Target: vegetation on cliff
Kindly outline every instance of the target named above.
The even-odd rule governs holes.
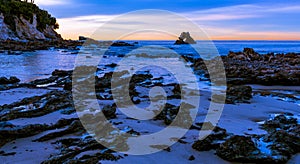
[[[12,31],[16,31],[15,17],[18,17],[23,16],[27,21],[28,19],[31,23],[33,21],[33,17],[35,13],[36,14],[37,20],[37,28],[39,31],[43,31],[47,26],[47,25],[55,27],[53,28],[58,30],[59,26],[57,22],[56,23],[56,18],[52,17],[47,11],[39,9],[40,8],[36,5],[32,3],[28,3],[20,0],[0,0],[0,11],[4,16],[4,22],[10,27]]]

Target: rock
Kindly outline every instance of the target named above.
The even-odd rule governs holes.
[[[9,84],[10,83],[8,79],[5,77],[0,77],[0,84]]]
[[[79,36],[79,41],[83,41],[87,40],[87,37],[81,36]]]
[[[16,78],[18,77],[13,76],[9,78],[9,80],[11,84],[18,83],[20,82],[20,79]]]
[[[22,51],[28,51],[43,50],[47,50],[52,47],[61,49],[78,50],[77,46],[81,46],[83,43],[78,41],[66,40],[58,40],[60,41],[54,40],[47,40],[41,41],[37,40],[25,41],[27,42],[17,41],[8,40],[4,41],[0,41],[0,48],[1,50],[5,50],[6,52],[10,52],[14,54],[17,52],[19,54],[24,52]]]
[[[174,43],[175,45],[186,44],[196,44],[195,40],[191,37],[189,32],[182,32],[180,36],[176,42]]]
[[[37,96],[29,98],[26,98],[18,102],[13,103],[8,105],[3,105],[2,107],[3,109],[9,111],[3,115],[0,115],[0,121],[5,121],[20,118],[28,118],[42,116],[46,114],[48,114],[61,109],[70,108],[74,108],[73,105],[73,101],[70,92],[64,91],[53,91],[48,93],[41,96]],[[26,107],[21,107],[24,106]]]
[[[220,157],[226,160],[236,162],[255,162],[256,158],[255,159],[255,155],[259,154],[259,151],[250,137],[240,136],[232,136],[231,138],[227,140],[218,147],[216,151],[216,154]]]
[[[72,82],[68,82],[64,84],[64,88],[63,89],[68,91],[72,91]]]
[[[185,42],[182,38],[178,38],[178,41],[177,39],[175,43],[174,44],[176,45],[187,44],[189,44]]]
[[[107,160],[116,161],[121,158],[120,156],[116,156],[112,154],[113,152],[100,144],[95,140],[92,138],[76,139],[68,138],[70,139],[64,139],[56,141],[55,143],[61,146],[58,154],[54,154],[48,159],[42,162],[43,164],[60,163],[99,163],[99,161],[103,160]],[[79,158],[75,158],[77,155],[83,152],[92,151],[90,150],[95,150],[99,151],[99,153],[83,155],[83,156]]]
[[[3,84],[1,85],[6,84],[13,84],[21,82],[20,81],[17,77],[13,76],[8,79],[5,77],[0,77],[0,85]]]
[[[181,94],[182,96],[181,92],[182,92],[180,84],[175,84],[173,89],[172,92],[173,90],[173,95],[172,95],[168,97],[174,98],[181,99]]]
[[[268,134],[264,136],[264,140],[267,142],[271,142],[270,148],[273,150],[273,154],[276,154],[282,156],[286,156],[287,159],[291,157],[293,155],[300,152],[300,124],[298,124],[297,119],[292,116],[285,114],[286,115],[281,114],[265,122],[262,126],[262,128],[269,132],[268,133]]]
[[[147,80],[151,80],[152,77],[153,79],[153,75],[146,73],[148,74],[135,74],[131,77],[131,81],[130,82],[135,84],[143,82]]]
[[[193,143],[192,148],[198,151],[208,151],[212,149],[217,149],[222,141],[223,143],[225,139],[229,135],[227,134],[225,129],[219,127],[215,127],[215,128],[212,133],[205,138],[201,140],[199,140]]]
[[[249,101],[252,97],[252,88],[249,86],[239,86],[229,85],[228,87],[227,85],[226,98],[226,103],[232,104],[239,103],[248,103]]]
[[[295,86],[299,85],[300,81],[300,70],[299,66],[300,60],[300,53],[296,53],[278,54],[271,53],[263,55],[256,52],[251,48],[246,48],[241,52],[229,52],[228,56],[221,56],[224,66],[226,75],[227,83],[234,85],[256,84],[271,85],[291,85]],[[194,72],[199,73],[205,77],[200,80],[209,80],[209,74],[205,64],[202,59],[193,58],[185,56],[184,59],[188,61],[193,63],[192,66],[194,68]],[[214,60],[216,58],[206,61],[214,66],[220,64]],[[209,72],[214,74],[218,72],[216,72]]]
[[[119,65],[115,63],[111,63],[111,64],[104,65],[107,67],[108,67],[114,68]]]
[[[78,120],[76,120],[72,122],[70,126],[63,130],[59,131],[60,130],[50,133],[49,133],[37,139],[33,140],[33,142],[41,142],[50,140],[58,137],[62,137],[62,136],[74,133],[79,131],[84,132],[85,132],[85,130],[80,121]]]
[[[297,119],[292,117],[291,118],[287,118],[286,116],[281,114],[281,115],[276,116],[274,119],[269,120],[265,121],[265,122],[262,126],[265,130],[272,131],[276,131],[279,129],[277,128],[282,129],[286,129],[292,126],[296,126],[297,124]]]
[[[195,108],[192,105],[184,103],[181,104],[182,108],[181,109],[183,110],[179,110],[180,107],[179,106],[175,106],[171,104],[167,103],[164,107],[161,112],[157,111],[154,111],[156,115],[155,119],[158,120],[164,120],[164,122],[166,125],[170,125],[172,123],[173,126],[176,126],[184,128],[189,129],[192,124],[192,119],[190,115],[190,111],[188,111],[192,108]],[[177,121],[173,123],[175,117]]]
[[[56,76],[60,77],[71,76],[73,71],[58,70],[56,68],[56,70],[52,72],[52,76]]]
[[[189,158],[190,162],[191,161],[195,160],[195,158],[192,154]]]
[[[102,110],[103,113],[107,119],[117,118],[116,117],[116,104],[112,104],[114,105],[108,105],[103,107]]]
[[[116,47],[125,46],[135,46],[132,44],[130,44],[123,41],[119,41],[112,43],[111,46],[118,46]]]

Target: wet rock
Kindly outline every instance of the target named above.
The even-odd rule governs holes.
[[[293,126],[296,126],[297,124],[297,119],[292,117],[288,118],[287,116],[283,115],[279,115],[277,116],[273,119],[265,121],[265,123],[261,126],[266,130],[272,132],[272,131],[276,131],[279,129],[277,128],[282,129],[287,129]]]
[[[195,123],[195,125],[197,125],[200,129],[205,130],[212,130],[216,127],[210,122],[204,122],[202,123]]]
[[[293,155],[300,152],[300,124],[298,124],[297,119],[290,115],[285,115],[281,114],[265,122],[262,126],[262,128],[268,131],[268,135],[263,136],[265,142],[271,142],[270,146],[269,147],[273,152],[274,155],[284,156],[287,160],[288,159]]]
[[[240,136],[232,136],[231,138],[227,140],[218,147],[216,151],[216,154],[220,157],[224,159],[229,161],[240,162],[255,162],[256,158],[255,155],[259,154],[259,151],[250,137]]]
[[[271,53],[262,55],[257,53],[251,48],[246,48],[241,52],[229,52],[228,56],[221,56],[223,62],[226,74],[228,84],[238,85],[249,84],[277,85],[293,85],[297,86],[300,82],[300,70],[299,66],[300,60],[300,54],[296,53],[278,54]],[[205,63],[209,63],[214,66],[218,64],[214,59],[205,61],[204,63],[203,59],[199,59],[184,57],[187,61],[193,62],[192,67],[194,68],[194,72],[201,72],[202,75],[208,79],[209,79],[209,74],[207,69]]]
[[[180,84],[175,84],[173,89],[172,92],[173,90],[173,95],[169,96],[169,98],[181,99],[182,92]]]
[[[114,105],[107,105],[102,108],[102,111],[106,118],[109,119],[116,118],[116,108],[117,108],[116,104],[112,104]]]
[[[72,82],[66,82],[64,85],[63,89],[67,91],[72,91]]]
[[[17,77],[13,76],[8,79],[5,77],[0,77],[0,85],[7,84],[13,84],[21,82],[20,81]]]
[[[174,126],[182,127],[188,129],[189,129],[192,124],[192,119],[190,115],[190,109],[195,108],[194,106],[189,104],[183,103],[181,105],[181,110],[179,110],[180,108],[179,106],[175,106],[171,104],[167,103],[164,107],[161,112],[157,111],[153,111],[157,114],[156,115],[155,119],[158,120],[164,120],[164,122],[166,125],[170,125],[171,124]],[[175,118],[176,118],[176,122],[173,122]]]
[[[85,132],[85,130],[80,121],[76,120],[71,123],[71,124],[67,129],[59,131],[59,130],[55,132],[47,134],[35,140],[34,139],[34,143],[36,141],[40,142],[49,140],[59,137],[77,132]]]
[[[249,86],[236,86],[230,85],[227,87],[226,96],[226,103],[232,104],[239,103],[249,103],[249,101],[252,97],[252,88]]]
[[[212,149],[217,149],[219,147],[220,143],[224,142],[225,140],[229,135],[230,134],[227,134],[225,129],[219,127],[215,127],[211,134],[207,136],[207,137],[202,140],[199,140],[193,143],[192,148],[199,151],[208,151]],[[201,130],[206,130],[204,129],[203,129]]]
[[[73,103],[72,96],[70,92],[64,91],[53,91],[48,93],[41,96],[35,96],[30,98],[26,98],[18,102],[17,102],[7,105],[0,106],[2,107],[2,111],[0,111],[0,121],[5,121],[20,118],[28,118],[42,116],[55,111],[62,109],[70,108],[74,108]]]
[[[118,64],[114,63],[110,63],[112,64],[108,64],[104,66],[114,68],[118,66]]]
[[[0,147],[1,147],[5,144],[13,140],[18,138],[22,138],[32,136],[37,134],[43,131],[49,127],[46,125],[35,124],[33,125],[17,126],[2,128],[0,130]]]
[[[1,153],[0,151],[0,156],[13,156],[17,153],[16,152],[4,153],[6,152]]]
[[[66,40],[45,40],[41,41],[37,40],[33,40],[25,42],[19,41],[8,40],[4,41],[1,41],[0,44],[0,48],[1,50],[12,51],[28,51],[43,50],[47,50],[52,47],[56,48],[57,49],[77,49],[77,47],[82,45],[83,43],[78,41]]]
[[[131,79],[131,82],[136,84],[139,83],[143,82],[147,80],[149,80],[154,77],[150,74],[134,74]]]
[[[258,136],[254,135],[246,137],[244,136],[233,136],[227,140],[223,143],[216,149],[217,155],[226,160],[235,162],[268,163],[284,163],[288,161],[293,155],[299,153],[300,141],[300,126],[292,115],[288,114],[284,115],[279,115],[265,122],[261,127],[266,130],[268,134]]]
[[[274,143],[270,145],[270,149],[273,150],[273,154],[276,155],[286,156],[287,158],[291,158],[291,156],[295,154],[300,152],[300,137],[299,130],[300,126],[296,126],[295,128],[291,129],[288,131],[282,130],[276,131],[266,136],[265,135],[265,140],[273,142]],[[295,133],[294,134],[295,131],[299,131]]]
[[[47,130],[51,130],[64,127],[70,125],[75,119],[76,118],[72,119],[62,119],[53,125],[39,124],[32,124],[21,126],[19,125],[17,126],[10,123],[5,122],[1,122],[2,126],[3,125],[0,129],[0,147],[9,142],[15,139],[28,137],[31,136],[35,135]]]
[[[56,68],[56,70],[52,72],[52,76],[56,76],[60,77],[71,76],[73,71],[58,70]]]
[[[116,47],[125,46],[135,46],[132,44],[130,44],[123,41],[119,41],[112,43],[111,46],[118,46]]]
[[[121,158],[112,154],[113,152],[110,150],[101,145],[95,140],[92,138],[86,138],[84,139],[67,139],[56,141],[55,144],[59,144],[60,143],[62,144],[60,150],[59,148],[60,153],[58,154],[53,154],[49,159],[42,162],[43,164],[58,163],[74,163],[79,162],[85,163],[83,162],[88,162],[88,163],[93,161],[99,163],[99,161],[104,160],[111,160],[115,161]],[[98,150],[102,152],[103,150],[103,153],[97,153],[93,155],[85,155],[78,159],[74,159],[75,156],[81,153],[90,150]]]

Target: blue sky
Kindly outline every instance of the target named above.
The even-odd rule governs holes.
[[[40,7],[49,11],[53,16],[57,17],[61,28],[58,31],[66,38],[76,39],[80,35],[91,35],[98,27],[119,15],[136,10],[147,9],[159,9],[171,11],[186,17],[203,28],[212,39],[245,40],[300,40],[300,1],[292,0],[288,1],[256,0],[247,1],[241,0],[237,1],[229,0],[175,0],[171,1],[155,0],[92,0],[87,1],[81,0],[35,0]],[[138,23],[138,21],[127,23]]]

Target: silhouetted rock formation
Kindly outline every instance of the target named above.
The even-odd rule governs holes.
[[[176,42],[174,43],[175,45],[186,44],[196,44],[196,41],[191,37],[189,32],[182,32],[180,36]]]

